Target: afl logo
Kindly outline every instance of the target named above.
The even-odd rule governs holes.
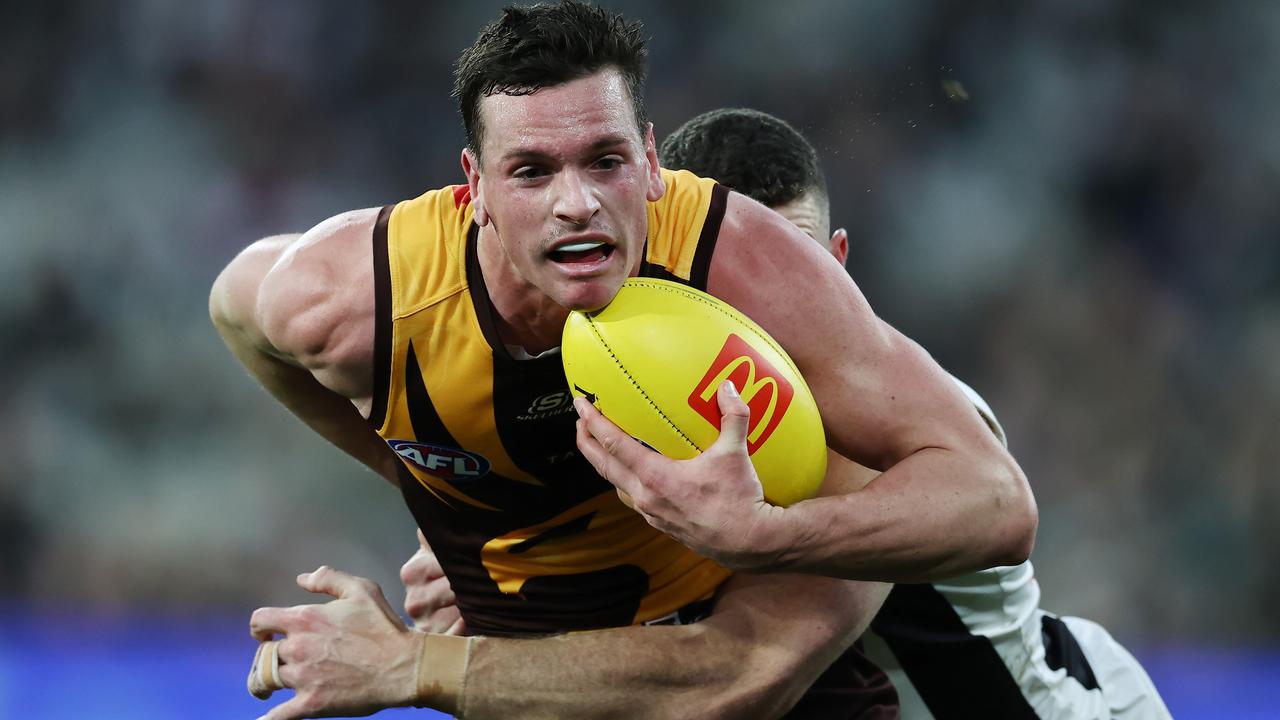
[[[394,452],[411,465],[432,476],[444,480],[454,482],[478,479],[489,472],[491,465],[483,456],[456,448],[412,441],[390,440],[388,444]]]

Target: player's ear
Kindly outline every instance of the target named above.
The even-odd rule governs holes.
[[[461,163],[463,171],[467,178],[472,205],[474,212],[474,222],[481,227],[487,225],[489,220],[483,199],[480,183],[480,164],[478,158],[470,148],[464,147],[461,154]]]
[[[665,193],[665,184],[661,175],[654,136],[652,123],[646,123],[644,136],[645,152],[649,170],[647,178],[648,188],[646,199],[653,203],[662,198]]]
[[[847,230],[843,228],[839,228],[833,232],[829,245],[831,253],[842,266],[845,265],[849,251],[849,243]]]

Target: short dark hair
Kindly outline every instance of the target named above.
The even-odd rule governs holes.
[[[804,136],[787,122],[761,111],[741,108],[726,108],[706,112],[688,121],[664,139],[659,150],[660,165],[672,169],[683,169],[714,180],[767,206],[774,207],[791,202],[806,194],[816,192],[824,203],[827,199],[826,183],[815,149]]]
[[[483,131],[479,108],[480,98],[494,94],[523,95],[590,75],[604,68],[616,68],[627,86],[638,126],[642,135],[647,121],[644,106],[647,50],[641,23],[627,21],[619,15],[573,0],[564,0],[556,4],[505,7],[501,17],[483,28],[474,43],[461,54],[456,64],[453,94],[458,100],[468,145],[475,153],[479,154]]]

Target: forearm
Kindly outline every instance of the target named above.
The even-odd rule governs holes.
[[[701,461],[700,471],[671,491],[667,479],[680,471],[670,464],[655,473],[656,462],[611,438],[610,456],[628,455],[628,461],[646,474],[597,460],[601,473],[638,499],[637,506],[655,526],[735,569],[757,571],[789,570],[877,580],[918,581],[1023,560],[1033,544],[1036,515],[1030,491],[1019,468],[975,412],[972,404],[922,347],[879,319],[846,273],[792,225],[731,194],[708,278],[708,290],[754,319],[784,347],[802,373],[820,409],[829,448],[886,473],[862,491],[801,502],[787,508],[762,507],[754,494],[759,482],[743,483],[733,455],[694,458],[688,467]],[[777,252],[759,254],[759,244],[767,241]],[[722,501],[712,513],[705,497]],[[715,478],[716,483],[700,482],[700,476]],[[806,293],[793,293],[803,283]]]
[[[1016,464],[987,460],[981,462],[939,449],[926,449],[907,457],[859,490],[804,501],[776,513],[777,525],[769,531],[773,552],[757,569],[767,571],[803,572],[850,578],[900,582],[931,582],[997,565],[1010,565],[1025,561],[1033,543],[1037,518],[1035,502]]]
[[[775,718],[790,709],[867,627],[888,594],[889,586],[800,575],[734,576],[721,589],[712,616],[696,624],[679,626],[634,626],[534,639],[510,639],[418,633],[406,628],[375,583],[326,567],[298,576],[301,588],[334,597],[331,602],[284,608],[259,608],[250,619],[251,633],[262,642],[283,636],[272,655],[271,687],[295,688],[295,696],[272,711],[271,717],[359,716],[385,708],[411,705],[433,708],[475,720],[486,718],[632,717]],[[863,688],[824,681],[824,692],[856,693]],[[259,653],[250,678],[261,678]]]
[[[477,638],[471,654],[463,708],[467,719],[523,717],[641,718],[694,717],[777,717],[793,706],[813,682],[861,634],[887,594],[888,586],[811,577],[778,575],[767,578],[735,578],[714,615],[699,623],[683,626],[629,627],[530,640]]]
[[[737,680],[741,670],[728,661],[734,648],[716,643],[725,640],[702,627],[627,627],[600,633],[583,633],[531,640],[478,638],[473,650],[463,705],[467,719],[595,717],[603,718],[696,716],[703,717],[730,716],[728,710],[737,704],[733,690],[747,691]]]

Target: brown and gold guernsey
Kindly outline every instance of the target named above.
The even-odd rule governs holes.
[[[466,186],[452,186],[383,209],[373,234],[377,301],[374,406],[369,420],[401,459],[400,484],[408,506],[439,557],[471,632],[491,634],[537,634],[625,625],[659,619],[709,598],[730,573],[657,531],[619,501],[612,486],[599,477],[575,447],[575,414],[558,352],[515,360],[499,339],[476,252],[477,229]],[[727,194],[723,187],[685,172],[663,172],[668,192],[649,207],[648,237],[642,273],[705,288],[706,277]]]

